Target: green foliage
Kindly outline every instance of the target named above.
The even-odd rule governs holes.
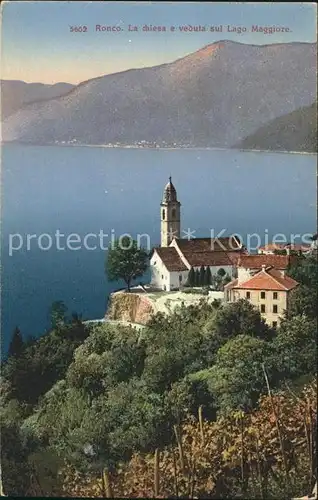
[[[317,258],[310,256],[304,256],[299,259],[289,267],[288,271],[288,275],[290,276],[302,285],[307,286],[313,289],[317,289],[318,285],[318,273]]]
[[[279,379],[295,379],[304,374],[314,374],[317,369],[317,321],[302,316],[295,316],[288,320],[284,320],[281,324],[277,334],[273,341],[273,364],[279,374]]]
[[[241,299],[233,304],[227,304],[220,309],[216,321],[216,329],[220,337],[226,339],[230,339],[239,335],[248,335],[268,340],[273,337],[273,331],[266,325],[259,312],[249,301]]]
[[[247,409],[253,407],[265,385],[264,377],[262,369],[262,363],[268,359],[269,349],[268,344],[261,339],[253,338],[247,335],[239,335],[229,341],[218,350],[214,366],[210,369],[207,383],[209,388],[216,399],[218,408],[223,412],[228,412],[238,408]]]
[[[209,266],[207,266],[205,276],[205,281],[204,285],[209,286],[212,284],[212,278],[211,271]]]
[[[18,357],[9,357],[2,370],[2,374],[10,384],[10,398],[16,398],[22,402],[32,405],[36,404],[40,396],[42,395],[54,385],[56,381],[64,377],[67,369],[71,362],[75,348],[79,346],[88,334],[89,328],[82,324],[72,324],[60,325],[58,331],[53,330],[51,333],[39,339],[25,348],[22,354]]]
[[[195,272],[195,286],[198,287],[200,286],[200,272],[198,268]]]
[[[22,353],[24,348],[24,344],[22,336],[20,331],[18,327],[17,326],[14,330],[11,341],[9,345],[8,351],[8,355],[11,356],[19,357]]]
[[[114,245],[108,252],[105,270],[110,281],[114,281],[119,279],[123,279],[127,286],[128,291],[130,291],[131,282],[138,277],[141,277],[147,269],[148,265],[148,253],[143,249],[138,247],[138,243],[130,237],[126,236],[119,240],[115,241]]]
[[[204,266],[201,266],[199,272],[200,273],[199,276],[199,282],[201,287],[205,285],[205,274],[206,272]]]
[[[1,416],[4,423],[4,466],[6,477],[7,494],[26,494],[33,473],[42,477],[38,496],[55,495],[58,483],[57,472],[60,461],[66,461],[86,473],[107,466],[111,467],[127,459],[136,451],[151,451],[166,444],[170,445],[173,439],[173,425],[181,423],[187,414],[197,414],[198,407],[202,406],[205,417],[215,420],[217,413],[224,414],[240,408],[252,409],[259,397],[266,389],[261,363],[265,364],[272,390],[289,381],[293,387],[315,372],[317,328],[313,319],[302,315],[285,319],[276,332],[269,328],[262,319],[258,310],[247,301],[241,300],[232,304],[210,303],[203,296],[198,305],[179,306],[168,315],[157,313],[141,332],[133,328],[107,323],[84,325],[76,314],[68,323],[65,316],[48,335],[26,344],[20,356],[11,356],[3,365],[1,391]],[[306,283],[302,286],[311,286],[314,280],[306,262],[303,273]],[[44,461],[48,465],[45,473]]]
[[[318,275],[317,258],[310,256],[306,257],[299,259],[298,264],[291,266],[287,273],[301,284],[296,289],[292,291],[289,303],[287,316],[291,317],[300,315],[304,315],[312,319],[317,318],[318,298]]]
[[[287,315],[290,318],[294,316],[303,315],[309,318],[317,318],[318,299],[318,295],[317,290],[305,285],[300,285],[295,289],[291,293]]]
[[[64,303],[63,301],[55,301],[51,306],[50,311],[51,327],[56,330],[58,331],[65,325],[66,321],[66,316],[67,308]]]
[[[93,397],[98,395],[113,387],[120,382],[128,381],[133,375],[140,376],[144,368],[145,350],[145,345],[140,339],[140,335],[133,327],[122,327],[119,333],[117,327],[107,324],[104,326],[95,326],[90,336],[84,344],[78,348],[75,354],[75,360],[70,366],[67,373],[67,381],[73,387],[82,388]]]
[[[217,272],[218,276],[222,277],[221,278],[225,277],[226,273],[226,271],[222,268],[220,268]]]
[[[189,272],[188,275],[187,282],[187,286],[191,287],[195,286],[195,272],[193,267],[191,267]]]

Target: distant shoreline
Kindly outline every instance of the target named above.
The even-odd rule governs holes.
[[[0,146],[11,145],[25,146],[42,147],[82,147],[93,148],[116,149],[127,149],[150,150],[155,150],[159,151],[168,150],[187,150],[202,151],[206,150],[215,151],[234,151],[246,153],[262,153],[285,154],[301,154],[317,156],[317,152],[298,151],[272,150],[243,149],[231,147],[227,148],[223,147],[195,147],[179,146],[171,147],[173,146],[161,147],[163,146],[156,147],[129,145],[126,146],[122,145],[118,146],[114,145],[94,144],[47,144],[25,143],[17,141],[1,141]]]

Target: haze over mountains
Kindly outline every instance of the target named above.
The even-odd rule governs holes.
[[[174,62],[150,68],[134,69],[89,80],[74,87],[61,89],[65,94],[36,102],[25,104],[16,112],[5,119],[3,125],[3,140],[42,144],[62,143],[95,144],[115,144],[131,145],[144,141],[161,145],[184,145],[202,147],[233,147],[271,121],[303,107],[309,106],[316,100],[316,44],[298,42],[260,46],[249,45],[228,41],[222,41],[207,46]]]
[[[67,83],[59,83],[51,85],[40,83],[27,83],[17,80],[0,80],[1,88],[1,107],[2,119],[4,119],[15,112],[26,104],[43,99],[48,99],[58,97],[66,93],[72,89],[74,85]]]

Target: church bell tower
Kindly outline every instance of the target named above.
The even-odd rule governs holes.
[[[168,247],[170,244],[173,238],[180,238],[180,209],[181,203],[177,199],[177,193],[175,188],[171,181],[171,177],[169,177],[169,181],[165,187],[161,204],[161,247]]]

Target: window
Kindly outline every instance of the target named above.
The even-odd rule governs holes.
[[[162,213],[162,219],[165,220],[165,210],[163,210]]]
[[[182,280],[182,275],[179,275],[179,281],[181,284]]]
[[[277,292],[273,292],[273,299],[276,300],[278,299],[278,293]]]
[[[164,279],[164,275],[161,275],[161,278]]]
[[[262,304],[261,307],[261,313],[265,313],[266,311],[266,309],[264,304]]]
[[[278,312],[278,306],[277,305],[273,305],[273,313],[277,314]]]
[[[265,291],[262,291],[261,294],[261,299],[265,299],[266,297]]]
[[[277,321],[273,321],[272,323],[272,327],[275,328],[277,327]]]
[[[174,218],[176,215],[176,210],[174,209],[172,209],[172,217]]]
[[[246,292],[246,299],[250,299],[250,292],[248,292],[250,291]]]

